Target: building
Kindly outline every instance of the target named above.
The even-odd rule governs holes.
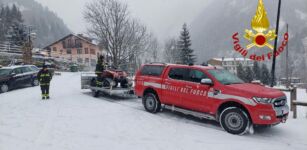
[[[247,66],[249,67],[253,67],[253,61],[251,59],[245,58],[213,58],[208,61],[209,66],[210,65],[215,66],[221,66],[225,69],[230,71],[231,73],[236,74],[237,74],[237,69],[240,63],[241,64],[245,67]]]
[[[49,56],[53,58],[58,59],[62,61],[66,61],[75,63],[90,67],[95,66],[97,61],[97,56],[104,53],[100,50],[98,45],[94,44],[92,40],[80,34],[76,35],[72,34],[69,34],[63,38],[49,45],[44,48],[45,49],[49,52]]]
[[[281,85],[287,85],[288,81],[290,85],[294,85],[302,83],[302,82],[301,78],[295,77],[289,77],[287,81],[287,78],[280,78],[280,80],[279,80]]]

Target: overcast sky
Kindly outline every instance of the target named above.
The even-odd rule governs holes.
[[[128,4],[129,10],[134,17],[138,19],[150,29],[160,40],[164,40],[169,37],[178,36],[181,27],[184,22],[190,23],[202,10],[206,4],[208,0],[121,0]],[[35,0],[38,2],[47,7],[61,17],[70,29],[75,33],[85,33],[86,29],[86,25],[84,21],[82,13],[84,9],[85,4],[90,2],[93,0]]]

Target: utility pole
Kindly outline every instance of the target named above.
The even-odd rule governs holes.
[[[278,4],[277,20],[276,23],[276,33],[275,33],[277,36],[274,43],[273,59],[271,73],[271,87],[273,87],[275,82],[275,73],[276,61],[276,57],[277,47],[278,41],[279,25],[280,16],[281,4],[281,0],[277,0],[279,1]]]
[[[28,27],[28,31],[26,31],[27,33],[26,41],[24,42],[23,55],[23,63],[26,64],[32,64],[32,46],[31,33],[31,29],[32,31],[31,27]]]
[[[290,85],[289,78],[289,57],[288,48],[289,42],[286,47],[286,87],[289,88],[289,83]],[[288,23],[286,26],[287,32],[288,34]]]

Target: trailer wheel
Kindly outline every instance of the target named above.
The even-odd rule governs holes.
[[[229,133],[237,135],[241,135],[245,134],[248,130],[249,124],[250,126],[250,121],[248,116],[245,111],[239,108],[235,107],[231,107],[227,108],[221,113],[220,118],[220,123],[221,127]]]
[[[111,83],[113,80],[109,78],[104,78],[102,83],[102,87],[110,87],[111,85]]]
[[[113,88],[117,88],[118,86],[118,82],[116,81],[114,81],[114,85]]]
[[[144,95],[142,102],[143,100],[143,103],[145,110],[151,113],[156,113],[160,110],[161,106],[161,104],[156,95],[157,94],[150,93],[146,93],[145,96]]]
[[[95,98],[99,97],[100,93],[99,91],[93,90],[92,91],[93,97],[97,97]]]
[[[128,79],[123,79],[120,84],[121,84],[121,87],[124,88],[128,88]]]

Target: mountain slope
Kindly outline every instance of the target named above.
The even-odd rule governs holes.
[[[198,61],[201,62],[205,61],[213,57],[240,57],[240,54],[234,52],[231,36],[236,32],[239,32],[242,37],[245,29],[251,29],[250,23],[252,18],[255,14],[258,0],[250,1],[252,0],[220,0],[218,1],[212,1],[204,10],[202,14],[195,19],[191,26],[191,30],[193,46],[198,57]],[[296,66],[305,67],[304,56],[305,51],[302,43],[302,39],[307,36],[307,0],[293,0],[291,1],[282,1],[280,33],[285,33],[285,25],[288,21],[290,28],[290,42],[289,49],[291,57],[300,59],[300,61],[296,60]],[[271,25],[270,28],[275,29],[278,0],[274,1],[264,0],[265,5]],[[283,55],[277,60],[282,61]]]
[[[61,19],[54,13],[49,10],[45,6],[45,8],[40,4],[33,0],[0,0],[5,5],[9,5],[16,4],[22,12],[23,16],[24,21],[25,19],[25,24],[33,26],[34,29],[37,34],[37,37],[34,43],[36,46],[41,48],[62,37],[70,33],[72,33],[71,32]]]

